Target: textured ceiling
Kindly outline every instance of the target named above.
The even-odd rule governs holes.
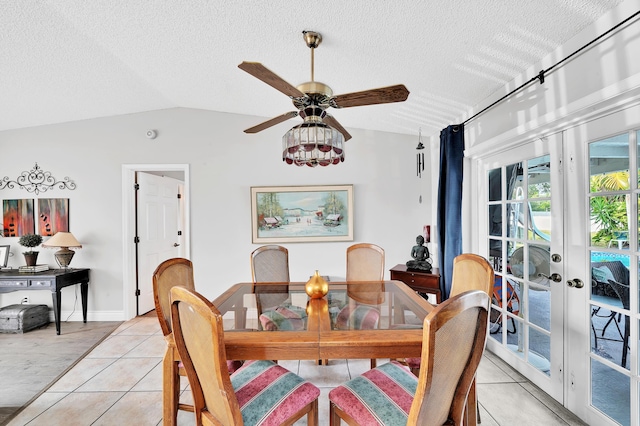
[[[433,135],[442,129],[623,0],[465,0],[443,1],[407,0],[329,0],[314,2],[279,0],[72,0],[46,1],[0,0],[0,130],[4,130],[175,107],[195,108],[260,116],[256,123],[294,109],[287,97],[236,67],[243,60],[260,62],[294,86],[310,79],[310,53],[302,37],[302,30],[320,31],[324,39],[315,53],[315,79],[331,86],[336,95],[402,83],[412,92],[405,103],[347,108],[330,112],[344,127],[387,131],[399,133]],[[280,136],[300,118],[264,130]]]

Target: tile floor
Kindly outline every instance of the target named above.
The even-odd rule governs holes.
[[[161,394],[161,361],[166,347],[156,317],[149,316],[136,318],[123,324],[67,373],[7,424],[14,426],[34,425],[162,425]],[[507,425],[582,425],[583,423],[491,353],[486,352],[478,371],[478,388],[482,426]],[[311,361],[280,361],[280,364],[308,379],[321,388],[320,405],[320,425],[328,425],[328,393],[333,386],[367,370],[369,366],[369,360],[331,360],[329,366],[317,366]],[[179,425],[194,425],[193,413],[179,412]],[[183,400],[189,399],[190,395],[185,380]],[[302,421],[296,424],[304,425],[307,421]]]
[[[62,334],[56,335],[55,323],[51,322],[43,327],[23,333],[0,333],[0,425],[4,425],[15,413],[65,373],[82,355],[87,354],[100,342],[109,336],[123,322],[89,322],[74,321],[62,323]]]

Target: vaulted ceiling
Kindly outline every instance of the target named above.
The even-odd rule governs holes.
[[[472,108],[623,0],[466,0],[442,1],[406,0],[329,0],[313,2],[282,0],[88,0],[3,0],[0,4],[0,130],[4,130],[176,107],[193,108],[258,116],[255,124],[293,109],[288,97],[236,67],[244,60],[260,62],[294,86],[310,80],[310,52],[303,39],[302,30],[320,31],[324,40],[315,52],[315,79],[331,86],[335,95],[403,83],[411,91],[407,102],[340,109],[330,112],[345,127],[414,134],[432,135],[464,116]],[[296,119],[264,131],[280,138]]]

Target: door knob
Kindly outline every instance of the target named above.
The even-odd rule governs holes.
[[[561,282],[562,280],[562,278],[560,274],[556,273],[551,274],[551,276],[548,276],[541,273],[538,273],[538,276],[543,277],[549,280],[556,282]]]
[[[567,285],[570,287],[581,288],[585,287],[583,281],[578,278],[576,278],[567,281]]]
[[[173,246],[176,247],[180,246],[180,244],[178,243],[174,243]]]

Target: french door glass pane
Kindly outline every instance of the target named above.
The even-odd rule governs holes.
[[[520,202],[507,203],[508,222],[507,233],[507,238],[512,238],[523,239],[525,236],[525,223],[524,203]]]
[[[538,330],[534,327],[530,327],[529,336],[529,357],[528,362],[546,375],[550,375],[550,364],[548,360],[550,359],[550,333]]]
[[[550,156],[548,155],[529,160],[527,163],[528,165],[528,196],[530,199],[543,198],[549,198],[551,195],[550,172]]]
[[[627,200],[630,196],[623,194],[618,195],[596,196],[590,197],[591,239],[591,246],[622,248],[628,248],[628,238],[627,211],[628,205]]]
[[[607,192],[624,191],[629,189],[629,134],[627,133],[591,143],[589,148],[590,192]]]
[[[501,187],[502,179],[502,170],[499,168],[493,169],[489,172],[489,201],[500,201],[502,198],[502,185]]]
[[[594,359],[591,359],[591,374],[592,380],[591,385],[592,405],[599,410],[622,425],[630,425],[630,378],[627,376],[608,367]]]
[[[512,164],[513,165],[506,166],[507,192],[507,200],[518,200],[524,198],[524,192],[522,187],[523,173],[523,167],[522,163]]]

